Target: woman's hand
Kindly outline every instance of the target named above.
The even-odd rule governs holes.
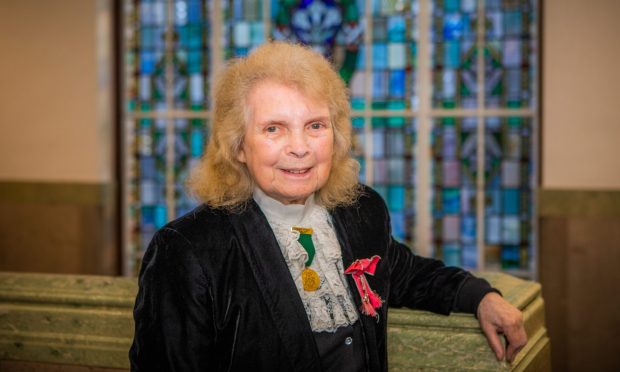
[[[481,328],[484,333],[491,348],[499,361],[503,360],[505,356],[508,362],[512,362],[515,358],[517,354],[527,343],[527,337],[523,323],[523,316],[521,312],[497,293],[492,292],[485,295],[478,306],[477,315]],[[506,340],[507,350],[504,347],[498,335],[503,334]]]

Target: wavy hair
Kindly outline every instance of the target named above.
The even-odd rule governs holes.
[[[251,197],[255,184],[245,164],[239,161],[237,157],[242,146],[245,132],[248,110],[246,102],[248,94],[257,82],[268,80],[294,87],[307,96],[327,104],[334,130],[334,147],[331,172],[325,185],[315,193],[315,201],[329,209],[339,206],[352,204],[361,192],[358,183],[359,163],[351,157],[351,127],[349,101],[346,86],[329,62],[320,54],[305,46],[283,42],[269,42],[258,47],[245,58],[233,60],[217,78],[215,86],[215,104],[211,135],[204,155],[191,173],[187,183],[189,190],[196,198],[212,207],[233,210],[242,209]]]

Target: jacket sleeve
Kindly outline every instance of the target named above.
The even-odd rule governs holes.
[[[452,311],[472,313],[476,314],[478,304],[487,293],[492,292],[500,293],[485,280],[475,277],[470,273],[460,268],[445,266],[442,261],[413,254],[409,248],[391,238],[390,251],[390,286],[389,305],[396,307],[407,307],[427,310],[443,314],[448,314]]]
[[[215,333],[206,277],[192,251],[190,242],[174,229],[164,228],[155,235],[144,256],[139,278],[139,288],[134,309],[135,331],[133,343],[129,352],[131,371],[192,371],[207,370],[213,355],[213,348]]]
[[[465,312],[476,314],[478,304],[488,292],[499,292],[491,286],[486,280],[474,277],[471,273],[456,267],[448,267],[440,260],[415,255],[407,246],[395,240],[391,235],[391,226],[389,214],[384,202],[373,190],[369,195],[374,194],[381,206],[382,213],[377,213],[383,220],[383,228],[387,235],[387,255],[389,262],[390,283],[388,305],[394,307],[406,307],[427,310],[443,314],[448,314],[452,311]]]

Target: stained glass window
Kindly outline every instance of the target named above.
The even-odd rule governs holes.
[[[196,204],[188,196],[183,186],[189,170],[202,154],[207,135],[207,123],[203,113],[209,106],[208,90],[210,77],[209,50],[209,23],[208,2],[197,0],[179,0],[172,2],[163,0],[125,1],[126,29],[126,114],[128,154],[126,173],[128,221],[125,272],[135,272],[141,256],[156,230],[172,219],[191,209]]]
[[[532,152],[532,131],[530,119],[515,117],[500,118],[490,117],[485,120],[485,205],[485,261],[487,267],[509,269],[528,269],[531,255],[532,209],[532,200],[533,180],[531,156]]]
[[[475,1],[446,1],[434,2],[432,36],[433,44],[433,106],[439,109],[433,122],[432,137],[432,241],[434,254],[450,264],[471,268],[502,269],[527,276],[535,268],[535,249],[533,235],[535,171],[536,161],[534,156],[535,110],[520,111],[518,116],[511,110],[535,108],[536,45],[535,4],[531,1],[487,0],[481,10]],[[476,19],[485,19],[481,24]],[[449,111],[460,108],[464,111]]]
[[[445,0],[443,1],[434,1],[432,17],[433,22],[431,35],[432,45],[433,87],[433,106],[444,108],[467,107],[471,108],[477,106],[477,98],[476,93],[478,89],[477,73],[477,50],[476,46],[477,30],[477,0]]]
[[[513,108],[532,107],[534,96],[535,67],[536,50],[535,27],[535,14],[532,1],[528,0],[502,1],[495,0],[485,2],[486,25],[484,53],[486,61],[485,66],[485,106]]]
[[[413,243],[414,223],[414,160],[415,127],[413,119],[405,119],[401,117],[372,117],[372,151],[373,187],[385,200],[389,210],[392,224],[392,230],[394,237],[409,244]]]
[[[534,218],[537,157],[535,151],[537,127],[537,1],[531,0],[125,0],[125,43],[126,203],[127,229],[125,273],[135,273],[140,257],[155,231],[168,221],[190,210],[196,203],[184,191],[184,182],[191,168],[202,155],[208,138],[211,113],[210,91],[212,72],[222,67],[228,59],[246,55],[269,38],[305,43],[328,57],[350,89],[353,133],[352,155],[361,163],[360,181],[372,186],[384,197],[390,213],[394,237],[409,244],[417,253],[441,258],[448,264],[480,269],[503,269],[530,277],[535,271],[536,259]]]
[[[244,56],[254,47],[261,44],[265,41],[265,28],[263,20],[263,1],[259,0],[222,0],[222,7],[224,14],[224,43],[225,59]]]
[[[447,264],[457,266],[476,267],[478,262],[476,243],[476,228],[477,224],[476,209],[477,143],[477,118],[435,118],[432,136],[434,166],[433,171],[434,188],[432,209],[433,213],[433,242],[435,246],[435,255],[443,259]]]
[[[400,110],[412,108],[415,97],[414,92],[415,82],[414,65],[416,49],[416,43],[414,39],[416,2],[380,1],[373,1],[372,26],[372,108],[380,110],[386,109],[391,110]]]

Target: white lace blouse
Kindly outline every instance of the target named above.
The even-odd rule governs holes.
[[[265,215],[274,233],[305,308],[313,332],[334,332],[340,327],[352,325],[359,317],[350,293],[344,274],[341,251],[330,217],[326,209],[316,204],[313,195],[309,197],[304,205],[297,204],[285,205],[270,197],[257,188],[254,192],[253,197]],[[312,240],[316,250],[315,257],[310,267],[319,274],[321,285],[316,291],[304,291],[300,273],[305,269],[305,263],[308,258],[307,252],[298,241],[299,232],[292,230],[293,226],[313,228]]]

